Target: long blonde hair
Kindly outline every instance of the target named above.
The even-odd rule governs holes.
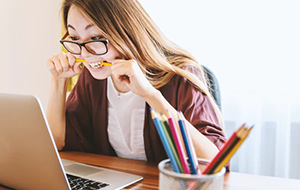
[[[137,0],[64,0],[62,7],[63,19],[65,28],[67,28],[67,19],[69,10],[72,4],[74,5],[83,11],[89,20],[98,27],[103,36],[108,39],[111,44],[116,48],[125,59],[135,59],[151,84],[157,89],[167,84],[174,75],[177,74],[188,79],[195,87],[208,96],[211,101],[218,116],[221,125],[223,125],[222,118],[218,107],[211,95],[206,80],[205,74],[201,66],[192,55],[166,38],[153,21],[141,5]],[[202,76],[202,80],[201,80],[187,68],[194,68],[199,70]]]

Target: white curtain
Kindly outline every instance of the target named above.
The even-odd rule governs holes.
[[[231,162],[231,171],[261,175],[300,179],[300,67],[300,0],[254,0],[250,1],[230,0],[226,1],[166,0],[139,0],[153,19],[165,34],[170,39],[193,54],[200,63],[205,65],[212,70],[217,77],[221,88],[222,110],[226,126],[225,132],[228,138],[234,131],[244,123],[255,126],[249,137],[234,156]]]
[[[226,127],[225,131],[228,137],[240,126],[245,122],[249,125],[255,125],[249,137],[238,151],[231,161],[231,167],[232,171],[254,174],[289,178],[300,179],[300,166],[299,162],[300,158],[300,106],[299,97],[284,93],[279,92],[270,94],[257,94],[259,93],[240,94],[226,98],[224,97],[223,111]]]

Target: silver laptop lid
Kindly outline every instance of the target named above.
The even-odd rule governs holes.
[[[46,120],[38,99],[33,96],[27,95],[0,94],[0,184],[16,189],[31,190],[51,190],[55,189],[64,190],[68,190],[69,188],[59,156],[57,151]]]

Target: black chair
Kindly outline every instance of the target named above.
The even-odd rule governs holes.
[[[203,65],[202,66],[202,67],[206,76],[209,87],[210,93],[211,93],[213,97],[216,102],[216,103],[220,109],[221,111],[221,98],[220,89],[218,81],[216,77],[210,69]]]

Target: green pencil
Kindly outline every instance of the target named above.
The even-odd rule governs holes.
[[[181,163],[177,152],[174,144],[172,141],[171,137],[172,137],[169,133],[167,129],[167,125],[166,127],[164,120],[163,122],[161,115],[157,113],[157,117],[161,123],[166,136],[169,143],[172,151],[174,155],[176,161],[178,165],[179,169],[181,173],[184,173],[183,168]]]

